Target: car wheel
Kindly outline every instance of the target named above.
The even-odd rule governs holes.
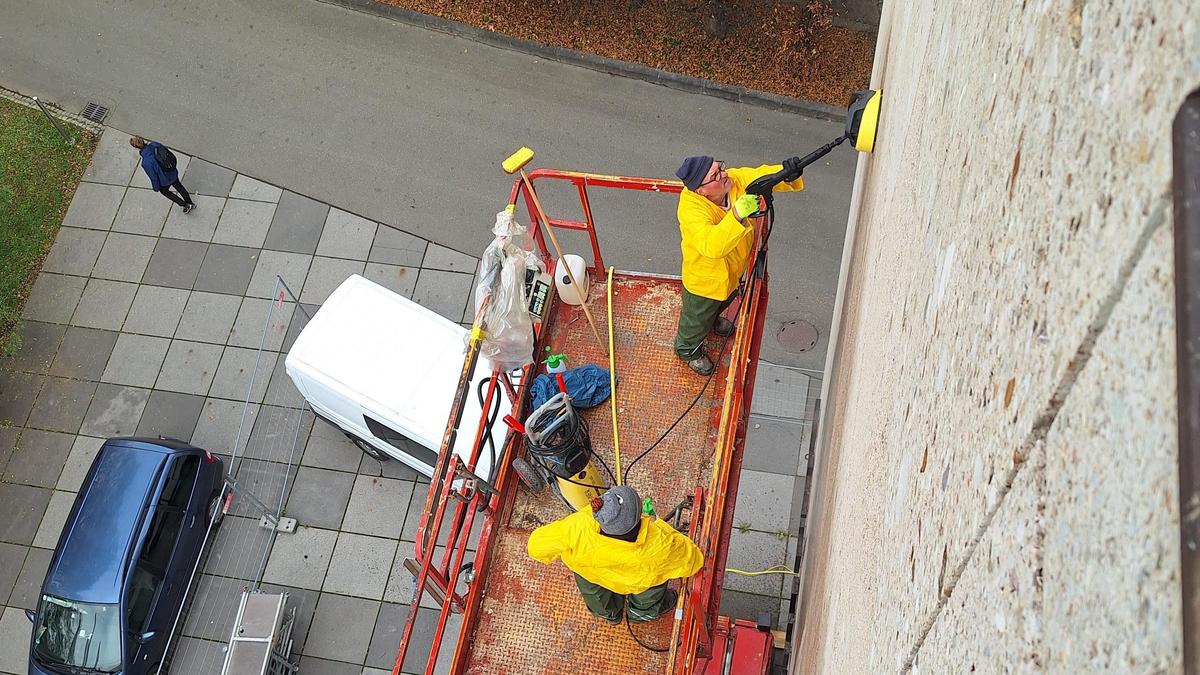
[[[530,491],[536,493],[540,493],[548,486],[544,476],[530,463],[522,457],[515,457],[512,462],[512,466],[522,484]]]
[[[206,513],[208,518],[214,530],[219,527],[223,520],[224,515],[224,499],[225,493],[223,489],[218,489],[211,498]]]
[[[357,447],[365,454],[381,462],[392,460],[391,456],[385,453],[363,439],[349,433],[344,433],[356,447]]]

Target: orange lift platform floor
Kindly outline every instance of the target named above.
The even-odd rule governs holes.
[[[477,344],[470,348],[418,533],[416,558],[405,562],[417,581],[394,672],[495,674],[574,673],[741,673],[762,675],[770,665],[770,635],[717,615],[745,434],[767,302],[765,246],[756,248],[740,297],[725,314],[736,319],[737,332],[726,340],[710,334],[706,347],[719,366],[709,379],[695,374],[672,352],[682,290],[679,278],[633,272],[613,272],[612,302],[617,412],[623,473],[641,496],[651,498],[659,515],[679,514],[671,523],[690,536],[706,555],[703,569],[690,579],[671,582],[681,592],[677,609],[650,623],[614,626],[588,613],[570,571],[560,562],[547,566],[528,557],[525,546],[532,529],[568,515],[568,507],[549,489],[534,493],[520,485],[511,458],[524,455],[523,436],[510,432],[491,484],[472,479],[471,469],[483,451],[484,428],[460,428],[461,404],[477,361]],[[602,335],[608,328],[606,277],[588,197],[589,188],[658,192],[671,200],[683,187],[676,181],[607,176],[542,169],[530,173],[531,184],[565,183],[577,190],[585,221],[540,221],[521,180],[513,184],[512,203],[524,201],[533,234],[545,261],[554,263],[542,237],[545,226],[585,232],[592,245],[588,305]],[[572,367],[593,363],[608,369],[608,346],[597,342],[580,308],[552,301],[543,324],[537,327],[537,355],[547,346],[567,353]],[[485,411],[495,396],[508,396],[520,420],[528,413],[527,385],[541,370],[536,363],[515,377],[499,372],[486,389]],[[609,401],[584,412],[594,453],[611,470],[616,472]],[[764,657],[746,660],[747,669],[727,663],[738,631],[769,637],[751,640]],[[421,596],[427,592],[441,607],[436,624],[415,631]],[[474,434],[475,450],[469,462],[446,450],[460,433]],[[459,624],[457,641],[443,640],[450,622]],[[761,241],[766,223],[760,220],[755,230]]]

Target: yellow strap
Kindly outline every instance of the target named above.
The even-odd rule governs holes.
[[[613,431],[613,444],[615,460],[615,473],[614,478],[618,486],[622,484],[621,458],[619,448],[619,441],[617,417],[615,365],[614,337],[612,301],[613,287],[612,283],[614,268],[610,266],[607,272],[608,345],[610,382],[610,402]]]

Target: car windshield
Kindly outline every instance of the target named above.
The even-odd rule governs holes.
[[[36,661],[61,672],[75,673],[82,669],[89,671],[114,672],[121,668],[121,649],[119,604],[95,604],[72,601],[44,594],[38,611],[33,650]]]

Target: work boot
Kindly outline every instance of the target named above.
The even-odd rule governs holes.
[[[628,615],[630,623],[643,623],[654,620],[670,612],[675,608],[678,598],[678,591],[671,589],[667,589],[664,593],[658,609],[652,614],[631,608]]]
[[[712,360],[701,350],[697,350],[697,355],[693,358],[687,361],[687,365],[696,373],[703,376],[707,376],[713,373],[715,366]]]
[[[714,323],[713,330],[715,334],[721,337],[728,337],[734,333],[736,327],[734,322],[718,315]]]

